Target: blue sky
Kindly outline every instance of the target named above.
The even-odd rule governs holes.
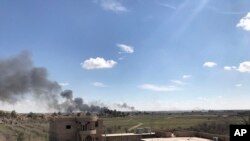
[[[125,102],[139,110],[179,110],[214,109],[249,109],[250,86],[250,1],[240,0],[195,0],[191,1],[185,0],[65,0],[21,0],[1,0],[0,5],[0,58],[6,58],[17,54],[24,50],[29,51],[36,66],[47,67],[50,79],[58,81],[64,89],[72,89],[75,95],[84,98],[86,102],[99,101],[113,108],[112,104]],[[4,108],[8,109],[13,107],[21,111],[22,103],[10,106],[2,104]]]

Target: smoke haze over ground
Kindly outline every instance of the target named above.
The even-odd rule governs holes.
[[[65,90],[61,92],[61,96],[67,100],[61,104],[58,105],[60,105],[59,107],[65,111],[69,113],[76,111],[83,111],[98,112],[102,109],[101,108],[100,106],[92,105],[85,104],[83,99],[79,97],[77,97],[73,99],[73,91],[71,90]]]
[[[136,109],[132,106],[130,106],[126,103],[122,103],[124,104],[116,104],[117,107],[121,109],[129,110],[134,111]]]

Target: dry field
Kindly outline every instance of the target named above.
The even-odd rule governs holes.
[[[104,123],[107,134],[108,133],[134,132],[135,126],[136,128],[145,127],[149,127],[153,129],[186,129],[192,126],[196,126],[200,124],[216,122],[221,123],[240,123],[240,118],[233,116],[226,117],[211,115],[143,115],[145,116],[140,115],[140,116],[123,117],[109,118],[103,118]],[[14,120],[10,122],[6,123],[0,123],[0,141],[48,141],[49,137],[48,133],[49,129],[49,122],[41,119],[37,120],[32,119],[25,121],[17,122]]]

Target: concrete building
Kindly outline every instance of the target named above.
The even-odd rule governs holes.
[[[104,134],[103,121],[99,119],[95,116],[81,116],[79,117],[59,117],[51,119],[50,122],[49,141],[139,141],[143,138],[149,138],[154,137],[154,133],[135,133],[131,133],[111,134]],[[146,128],[145,128],[147,132],[152,131]]]
[[[217,135],[205,133],[190,131],[172,131],[174,132],[166,131],[161,131],[151,132],[150,128],[138,128],[135,133],[131,133],[109,134],[103,134],[104,128],[103,121],[99,119],[95,116],[81,116],[77,117],[63,117],[53,118],[50,122],[50,129],[49,134],[50,136],[49,141],[207,141],[211,140],[216,141],[230,141],[228,136]]]
[[[103,140],[102,136],[103,130],[103,121],[99,119],[95,116],[86,116],[82,117],[60,117],[51,119],[50,124],[50,129],[49,133],[50,137],[49,136],[49,141],[101,141]]]

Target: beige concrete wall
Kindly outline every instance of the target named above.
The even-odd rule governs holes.
[[[95,139],[98,138],[98,141],[102,141],[103,125],[103,121],[96,118],[92,118],[76,117],[78,118],[72,117],[67,117],[65,118],[56,118],[51,120],[50,123],[50,141],[79,141],[80,137],[80,136],[85,137],[87,137],[89,133],[91,133],[90,136],[91,136]],[[85,128],[83,132],[86,131],[87,131],[87,135],[86,133],[83,133],[83,135],[80,135],[80,131],[83,129],[82,126],[83,124]],[[71,128],[69,129],[65,128],[68,124]],[[91,130],[95,130],[96,132],[88,132]],[[98,126],[96,128],[96,122],[98,122]]]
[[[56,141],[75,141],[76,139],[76,130],[77,132],[76,126],[74,122],[75,121],[66,120],[64,121],[60,121],[62,122],[55,121],[49,125],[51,126],[50,131],[51,140]],[[72,127],[70,129],[66,129],[66,126],[69,125]]]

